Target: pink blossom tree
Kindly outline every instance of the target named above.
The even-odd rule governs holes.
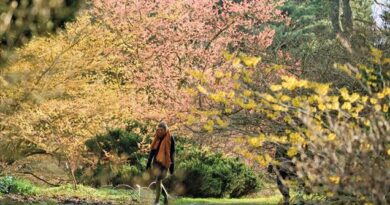
[[[244,0],[240,1],[220,0],[94,0],[94,15],[106,25],[117,33],[118,39],[122,41],[124,46],[120,50],[123,56],[123,62],[131,71],[129,77],[135,85],[141,95],[136,96],[147,101],[147,107],[144,103],[139,109],[143,117],[150,116],[151,112],[159,114],[153,117],[172,119],[176,113],[188,111],[194,104],[199,105],[199,96],[194,98],[186,88],[193,83],[188,74],[202,75],[205,80],[210,76],[227,72],[228,66],[224,66],[226,61],[223,57],[223,52],[229,50],[231,54],[242,52],[253,55],[258,55],[271,45],[275,31],[269,26],[271,22],[280,22],[286,20],[277,7],[283,2],[275,0]]]

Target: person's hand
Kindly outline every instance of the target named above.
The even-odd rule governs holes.
[[[169,168],[169,171],[172,176],[174,172],[174,164],[172,163]]]

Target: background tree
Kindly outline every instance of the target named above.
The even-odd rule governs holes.
[[[143,113],[142,117],[146,117],[149,110],[159,110],[160,115],[153,118],[166,118],[176,121],[176,113],[188,111],[193,104],[202,105],[202,97],[198,96],[195,100],[185,92],[185,88],[192,83],[188,77],[188,70],[192,70],[194,75],[204,74],[206,81],[208,75],[221,74],[224,70],[218,70],[224,62],[221,54],[227,49],[238,51],[244,50],[249,53],[264,51],[272,42],[274,31],[268,26],[268,22],[279,22],[283,20],[281,13],[276,7],[281,3],[277,1],[242,1],[238,2],[232,1],[208,0],[194,1],[190,0],[172,1],[121,1],[95,0],[96,9],[94,14],[106,25],[114,31],[122,41],[124,45],[136,51],[136,60],[129,59],[124,62],[127,67],[133,74],[132,79],[137,85],[136,90],[148,100],[149,106],[144,105],[139,108]],[[135,38],[134,44],[127,43],[127,38]],[[126,58],[126,51],[123,56]]]
[[[0,138],[2,143],[11,143],[19,141],[23,142],[20,148],[33,147],[32,152],[24,153],[24,157],[34,154],[47,154],[55,157],[64,162],[74,180],[74,171],[83,159],[80,155],[85,147],[83,142],[98,133],[104,131],[109,127],[118,126],[126,119],[130,118],[134,102],[132,97],[134,94],[130,84],[126,80],[123,68],[114,66],[119,57],[113,52],[114,48],[121,45],[117,43],[114,35],[97,24],[91,22],[91,18],[84,14],[76,22],[67,25],[66,30],[52,36],[36,38],[22,48],[18,49],[12,59],[13,63],[4,68],[1,75],[0,112],[1,118],[0,123],[1,133]],[[3,150],[3,157],[10,156],[12,161],[14,149]]]
[[[9,49],[15,46],[18,46],[24,43],[34,35],[41,35],[54,31],[58,28],[64,28],[65,22],[73,19],[76,13],[81,6],[83,2],[82,0],[47,0],[43,1],[23,0],[5,0],[0,3],[0,60],[4,60],[7,55]]]

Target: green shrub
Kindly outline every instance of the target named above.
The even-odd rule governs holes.
[[[109,130],[104,134],[99,134],[85,143],[87,151],[98,159],[96,164],[90,164],[90,165],[78,170],[76,174],[80,182],[98,187],[99,186],[125,184],[133,185],[132,179],[136,176],[141,174],[144,165],[140,162],[145,162],[147,155],[139,152],[139,145],[142,139],[142,135],[145,135],[148,130],[148,126],[136,121],[129,121],[127,125],[126,129],[115,129]],[[119,159],[119,163],[111,160],[107,160],[105,153],[109,153]]]
[[[184,153],[179,153],[178,166],[178,170],[182,170],[184,172],[184,176],[181,181],[186,189],[185,195],[195,197],[239,197],[251,193],[259,188],[259,181],[254,172],[236,158],[226,158],[220,153],[213,153],[199,150],[195,147]],[[180,180],[177,178],[171,180]]]
[[[36,187],[28,181],[27,180],[17,179],[11,176],[7,176],[0,178],[0,192],[4,194],[15,193],[13,194],[28,195],[32,195],[36,194]]]

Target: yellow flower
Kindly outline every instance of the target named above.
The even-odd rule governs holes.
[[[326,108],[324,104],[320,103],[318,106],[319,110],[324,111],[325,109]]]
[[[368,96],[363,96],[362,98],[362,102],[365,103],[367,102],[368,98]]]
[[[241,66],[240,62],[241,62],[239,58],[235,58],[233,61],[232,65],[234,65],[232,66],[237,68]]]
[[[335,140],[336,136],[334,133],[330,133],[327,138],[328,141],[332,141]]]
[[[235,82],[233,86],[234,86],[234,90],[235,88],[236,90],[240,88],[241,84],[239,83]]]
[[[299,107],[300,105],[300,99],[296,97],[296,99],[295,97],[292,101],[292,105],[295,107]]]
[[[289,157],[293,157],[298,154],[298,151],[296,147],[290,147],[287,152],[287,154]]]
[[[261,57],[253,57],[245,56],[241,56],[241,59],[244,64],[245,65],[249,67],[253,67],[252,68],[256,66],[261,60]]]
[[[290,97],[286,95],[282,95],[280,99],[281,99],[282,102],[285,102],[290,100],[291,98]]]
[[[390,149],[389,150],[388,148],[387,153],[390,157]]]
[[[378,100],[375,98],[370,98],[370,103],[374,105],[378,103]]]
[[[328,197],[333,197],[334,195],[334,193],[330,191],[327,191],[326,194]]]
[[[287,111],[288,109],[287,108],[277,104],[273,104],[271,107],[276,111]]]
[[[249,143],[253,146],[256,147],[260,147],[262,144],[264,140],[264,138],[260,137],[252,137],[249,139]]]
[[[275,92],[276,91],[278,91],[282,89],[282,86],[280,85],[272,85],[271,84],[270,89]]]
[[[344,88],[340,89],[340,93],[342,97],[346,100],[350,99],[349,98],[349,96],[347,88],[343,87]]]
[[[378,104],[374,106],[374,109],[377,111],[379,111],[383,108]]]
[[[226,103],[225,95],[227,95],[222,91],[218,91],[220,92],[214,93],[209,95],[210,98],[216,102],[221,103]]]
[[[275,98],[269,94],[266,94],[262,97],[264,97],[264,99],[270,102],[276,102]]]
[[[219,126],[224,127],[224,128],[228,126],[228,123],[224,122],[222,119],[218,118],[217,119],[216,121]]]
[[[231,78],[232,74],[231,72],[228,72],[225,74],[226,78]]]
[[[220,78],[224,77],[224,73],[222,71],[218,70],[215,72],[215,76],[216,78]]]
[[[248,103],[242,105],[242,107],[245,109],[249,109],[247,110],[251,109],[256,108],[257,105],[254,100],[250,99]]]
[[[339,184],[340,182],[340,177],[338,176],[330,176],[329,179],[329,181],[335,184]]]
[[[207,124],[202,127],[207,131],[210,132],[214,131],[213,130],[213,126],[207,125]]]
[[[371,49],[371,53],[373,57],[374,57],[373,62],[377,64],[380,64],[381,59],[383,55],[383,52],[380,50],[373,47]]]
[[[207,91],[203,86],[199,85],[198,84],[197,88],[199,91],[200,92],[204,94],[207,94]]]
[[[360,95],[356,93],[353,93],[350,97],[350,102],[352,103],[356,101],[358,98],[359,100]]]
[[[293,144],[299,144],[304,142],[305,140],[299,133],[293,132],[295,133],[291,133],[289,136],[290,138],[290,142]]]
[[[235,92],[234,91],[230,91],[227,97],[230,98],[234,98],[235,94]]]
[[[196,119],[193,115],[189,115],[187,119],[187,125],[192,125],[196,120]]]
[[[228,61],[230,61],[232,58],[234,56],[227,51],[223,51],[224,58]]]
[[[296,88],[298,86],[298,82],[295,78],[287,76],[282,76],[283,81],[282,83],[282,87],[288,89],[288,90],[292,90]]]
[[[245,90],[243,93],[244,96],[247,97],[251,96],[252,94],[253,93],[249,90]]]
[[[315,92],[320,95],[326,95],[329,91],[329,84],[318,84],[315,88]]]
[[[308,81],[306,80],[301,80],[298,82],[298,86],[300,87],[307,88],[308,84]]]
[[[386,104],[384,104],[383,107],[383,112],[387,113],[389,109],[389,106]]]
[[[352,107],[351,103],[349,102],[345,102],[342,106],[341,108],[346,110],[350,110]]]
[[[240,76],[238,73],[235,73],[233,76],[233,80],[238,80]]]

